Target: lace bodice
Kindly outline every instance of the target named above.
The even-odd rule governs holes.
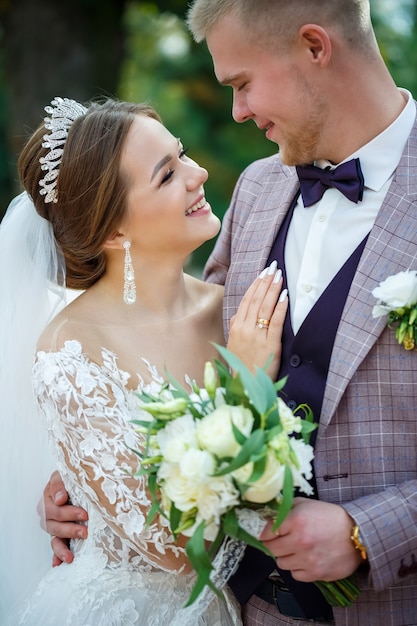
[[[72,501],[88,511],[88,539],[74,540],[71,546],[76,558],[72,564],[53,569],[44,578],[18,620],[12,619],[7,625],[55,624],[58,616],[64,625],[131,626],[141,624],[149,626],[241,626],[240,608],[225,584],[243,556],[244,545],[231,539],[224,542],[215,558],[212,580],[224,593],[224,600],[220,600],[208,586],[190,607],[184,608],[195,581],[183,547],[175,542],[165,519],[157,516],[149,526],[146,520],[152,503],[147,491],[145,478],[134,476],[140,461],[132,449],[140,449],[144,443],[144,436],[136,432],[131,420],[147,417],[136,394],[132,390],[132,376],[118,367],[117,356],[108,349],[101,349],[101,363],[87,356],[79,340],[67,340],[61,349],[49,352],[41,351],[37,353],[33,369],[33,386],[41,414],[44,418],[56,458],[56,464]],[[157,392],[163,381],[154,367],[142,357],[139,370],[148,374],[147,382],[138,374],[138,390]],[[250,521],[248,529],[259,535],[259,520]]]
[[[120,567],[148,571],[158,570],[182,572],[186,561],[183,548],[175,544],[165,519],[157,517],[149,527],[145,522],[151,505],[144,478],[132,477],[138,466],[138,458],[129,448],[140,448],[143,443],[143,435],[137,434],[130,420],[137,418],[140,410],[138,398],[127,386],[130,375],[118,368],[116,355],[102,348],[102,364],[93,363],[83,352],[80,341],[66,341],[63,348],[55,352],[38,352],[33,371],[33,383],[38,403],[49,433],[57,460],[57,465],[73,503],[85,508],[89,513],[88,539],[75,541],[71,548],[76,553],[87,550],[90,555],[96,550],[97,559],[103,559],[107,567]],[[157,372],[148,364],[153,383],[145,387],[157,388],[162,381]],[[139,379],[139,388],[144,388],[143,380]]]

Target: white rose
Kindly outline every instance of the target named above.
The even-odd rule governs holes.
[[[165,503],[167,497],[181,511],[185,512],[195,508],[199,493],[199,487],[195,482],[190,480],[182,474],[178,465],[168,464],[162,464],[159,476],[165,478],[161,490]]]
[[[198,511],[198,516],[206,521],[215,521],[216,525],[220,523],[220,517],[226,512],[239,504],[240,499],[240,495],[230,476],[215,477],[199,487],[200,489],[197,503]]]
[[[239,483],[244,484],[248,482],[251,475],[253,471],[253,462],[249,462],[247,463],[231,473],[232,477],[236,479]]]
[[[311,464],[314,457],[314,452],[311,446],[300,439],[295,439],[291,438],[290,444],[297,458],[299,466],[291,465],[291,470],[295,487],[299,487],[301,491],[302,491],[308,495],[313,495],[313,489],[308,480],[312,478],[312,466]]]
[[[212,475],[216,468],[215,458],[208,452],[209,451],[192,448],[187,450],[179,462],[179,467],[182,475],[188,480],[192,481],[196,484],[207,481]]]
[[[301,419],[295,416],[292,411],[282,399],[279,397],[277,398],[278,406],[278,410],[282,425],[285,433],[289,434],[293,432],[301,433]]]
[[[220,458],[236,456],[241,447],[236,440],[232,428],[232,422],[245,436],[249,436],[252,430],[254,418],[250,410],[240,406],[233,406],[225,404],[216,409],[210,414],[201,419],[196,428],[196,436],[200,446]]]
[[[393,310],[414,305],[417,301],[417,271],[403,271],[389,277],[382,282],[372,292],[373,296],[378,300],[372,311],[374,317],[379,317],[388,313]]]
[[[166,461],[171,462],[179,462],[189,448],[197,448],[197,443],[195,435],[195,422],[191,415],[187,414],[167,423],[167,425],[157,433],[157,440],[161,453]]]
[[[181,533],[187,536],[192,536],[197,526],[203,521],[205,522],[204,538],[210,541],[214,540],[218,532],[223,514],[240,503],[240,494],[229,475],[210,479],[199,485],[198,494],[195,504],[197,511],[195,518],[195,523],[190,527],[183,530]]]
[[[285,468],[277,459],[273,450],[269,449],[267,453],[267,460],[265,470],[261,478],[251,484],[243,494],[243,499],[256,503],[266,503],[280,495],[283,487],[284,475]]]
[[[378,303],[373,307],[372,311],[372,315],[374,319],[375,318],[381,317],[390,313],[391,309],[389,306],[386,306]]]
[[[215,459],[206,451],[191,448],[186,451],[179,463],[174,463],[162,462],[158,472],[158,477],[162,482],[161,490],[164,498],[168,498],[180,510],[185,512],[198,507],[201,500],[201,495],[206,483],[212,480],[212,475],[215,469]]]

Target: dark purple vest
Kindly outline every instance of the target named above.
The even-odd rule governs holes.
[[[349,290],[367,239],[367,236],[359,245],[332,280],[305,319],[295,336],[292,328],[290,314],[287,314],[283,331],[281,364],[278,379],[288,375],[287,383],[281,396],[293,410],[300,404],[305,403],[312,409],[315,421],[319,421],[330,361],[337,330]],[[287,288],[284,255],[284,248],[289,226],[295,205],[295,201],[284,221],[270,254],[267,265],[276,260],[283,273],[283,286]],[[310,442],[314,445],[317,431],[314,432]],[[288,306],[291,307],[291,299]]]
[[[366,242],[367,236],[352,254],[330,283],[305,319],[295,337],[292,328],[290,314],[287,314],[283,331],[281,364],[278,379],[288,375],[288,379],[281,396],[292,409],[305,402],[312,409],[315,421],[319,421],[330,360],[336,334],[350,286]],[[246,602],[260,584],[276,567],[275,561],[255,549],[248,547],[243,560],[236,574],[230,581],[230,585],[242,604]],[[309,618],[322,616],[331,617],[331,608],[315,585],[295,581],[287,570],[278,571]],[[285,243],[289,226],[298,196],[296,196],[279,232],[268,259],[267,266],[275,259],[283,273],[283,287],[287,287],[284,257]],[[314,446],[317,431],[313,432],[310,442]],[[315,479],[312,483],[315,489]]]

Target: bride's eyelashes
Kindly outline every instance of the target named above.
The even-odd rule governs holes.
[[[170,179],[174,173],[175,170],[173,169],[168,169],[161,182],[161,186],[162,185],[170,180]]]
[[[172,168],[168,169],[161,182],[161,184],[168,182],[171,178],[175,171],[176,170]],[[179,153],[179,158],[182,159],[187,153],[189,148],[181,148],[180,152]]]

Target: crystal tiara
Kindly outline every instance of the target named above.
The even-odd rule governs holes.
[[[69,129],[74,121],[79,117],[87,112],[87,109],[79,103],[71,99],[56,97],[51,102],[51,106],[46,106],[45,111],[50,115],[44,118],[45,128],[51,131],[43,136],[43,140],[42,147],[49,148],[49,152],[39,160],[42,170],[47,171],[46,175],[39,182],[40,190],[40,194],[44,196],[44,203],[52,202],[56,203],[58,199],[58,195],[56,185],[62,156]]]

